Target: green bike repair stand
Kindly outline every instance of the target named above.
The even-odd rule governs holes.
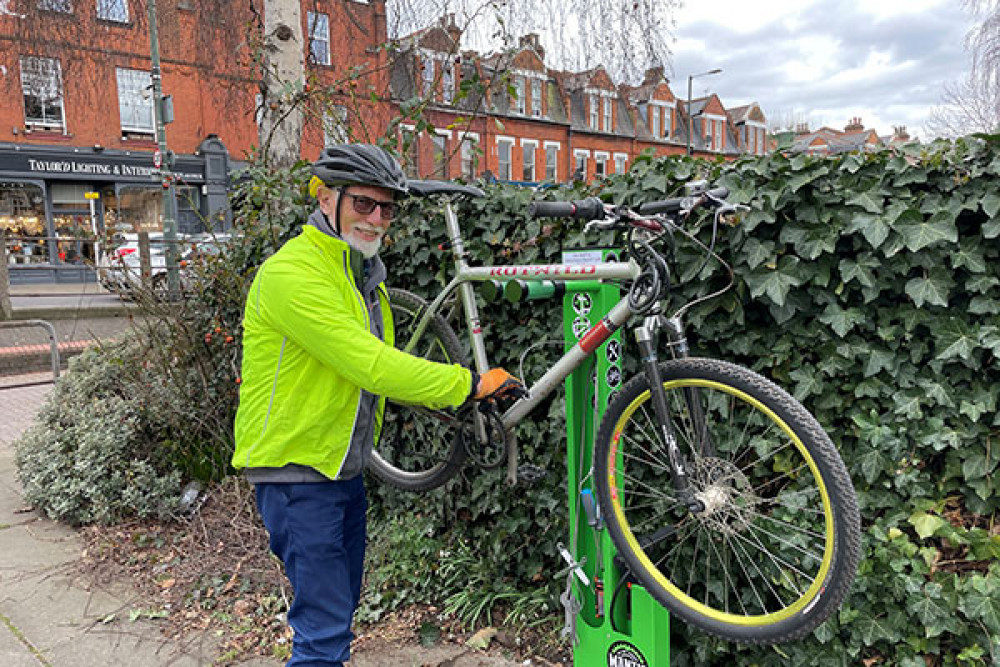
[[[622,576],[614,561],[616,550],[606,530],[596,530],[596,496],[593,492],[592,456],[597,427],[613,393],[621,387],[621,334],[619,330],[597,349],[594,354],[566,379],[566,415],[568,443],[567,451],[570,541],[569,551],[591,583],[586,586],[579,577],[574,577],[574,597],[583,605],[576,619],[577,642],[574,646],[574,667],[667,667],[669,663],[669,613],[638,584],[623,585],[613,602],[613,594]],[[618,284],[567,281],[563,304],[565,347],[569,349],[621,299]],[[617,260],[617,250],[564,251],[563,262],[572,266]]]

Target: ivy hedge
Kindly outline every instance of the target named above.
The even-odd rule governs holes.
[[[558,260],[563,248],[613,244],[611,235],[584,238],[579,223],[525,218],[528,203],[534,197],[570,199],[597,193],[610,202],[633,204],[677,195],[690,178],[708,178],[730,187],[732,200],[752,207],[737,227],[724,227],[717,248],[733,265],[738,284],[722,297],[688,314],[689,338],[696,352],[748,365],[788,388],[814,412],[836,441],[857,488],[864,523],[864,558],[853,592],[836,618],[821,626],[809,640],[777,647],[731,646],[674,623],[672,663],[676,665],[1000,665],[1000,529],[996,527],[998,430],[995,383],[1000,352],[1000,139],[991,136],[830,158],[778,154],[718,164],[684,158],[638,158],[627,174],[613,176],[592,187],[556,186],[538,193],[508,185],[488,185],[485,199],[460,204],[469,251],[476,263],[537,263]],[[307,200],[305,163],[279,175],[252,166],[236,193],[235,220],[238,232],[227,250],[198,269],[192,292],[182,305],[150,301],[143,306],[149,324],[135,343],[85,359],[92,377],[116,380],[79,391],[79,383],[56,386],[43,424],[18,443],[21,482],[33,490],[32,502],[52,515],[74,522],[112,521],[129,514],[168,514],[176,506],[182,477],[219,478],[232,451],[231,426],[238,384],[242,304],[256,266],[294,233],[312,204]],[[505,487],[502,472],[470,469],[440,490],[414,496],[371,481],[372,569],[363,610],[370,619],[394,605],[420,600],[440,603],[471,622],[494,604],[525,620],[544,615],[546,595],[560,586],[554,576],[561,567],[554,545],[567,539],[563,405],[560,395],[541,406],[518,430],[523,458],[551,472],[538,486],[528,490]],[[557,304],[494,304],[482,311],[492,361],[535,380],[561,351],[547,340],[560,340],[561,322]],[[444,239],[443,220],[431,204],[409,204],[395,224],[386,256],[391,284],[430,296],[443,286],[450,270],[448,255],[435,249]],[[87,439],[67,438],[59,433],[82,423],[109,435],[121,431],[121,418],[130,420],[130,446],[156,476],[177,481],[158,485],[143,482],[150,476],[113,475],[129,453],[87,458],[87,467],[65,464],[89,452]],[[725,281],[719,266],[702,266],[702,256],[688,245],[677,243],[674,298],[679,302],[714,291]],[[122,480],[113,495],[142,505],[96,500],[86,490],[105,464],[109,479]],[[95,413],[92,407],[109,397],[121,408]],[[550,618],[560,618],[553,595],[548,595]],[[712,231],[703,222],[699,233],[708,241]]]
[[[1000,529],[995,525],[998,452],[997,356],[1000,351],[1000,193],[1000,139],[974,136],[960,141],[832,157],[772,155],[713,164],[683,158],[639,159],[627,174],[610,177],[589,192],[584,186],[552,188],[545,197],[563,199],[597,193],[609,202],[631,204],[678,195],[687,179],[705,177],[730,187],[732,201],[752,207],[739,225],[722,231],[717,246],[736,272],[736,288],[689,314],[689,336],[696,352],[742,363],[774,379],[801,400],[830,432],[852,474],[864,520],[864,556],[856,586],[841,612],[804,642],[772,648],[731,646],[674,623],[673,664],[810,665],[1000,665]],[[518,429],[524,458],[551,471],[547,480],[531,490],[505,488],[500,472],[470,470],[441,491],[416,497],[371,484],[375,522],[415,511],[433,520],[444,544],[474,544],[495,569],[498,586],[536,588],[560,567],[553,545],[566,539],[565,441],[561,398],[555,398]],[[496,185],[484,199],[459,206],[474,262],[529,263],[558,260],[562,248],[611,243],[610,237],[583,239],[578,223],[528,220],[524,213],[533,191]],[[443,221],[433,207],[417,207],[395,224],[388,259],[391,283],[431,297],[449,274],[448,255],[434,249],[444,240]],[[558,305],[537,303],[491,305],[483,314],[492,363],[520,370],[522,350],[561,333]],[[719,266],[702,267],[702,256],[678,241],[674,297],[679,302],[714,291],[725,281]],[[560,353],[557,346],[538,345],[527,355],[521,372],[531,381]],[[710,225],[702,224],[700,233],[710,238]]]

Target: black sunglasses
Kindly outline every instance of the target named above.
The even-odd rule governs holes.
[[[392,201],[381,201],[362,195],[357,195],[345,192],[344,195],[351,198],[354,211],[359,214],[365,216],[369,215],[374,211],[377,206],[380,210],[380,216],[383,221],[388,221],[392,219],[397,211],[398,205]]]

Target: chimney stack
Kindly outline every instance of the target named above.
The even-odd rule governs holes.
[[[860,117],[853,117],[845,128],[845,133],[853,133],[860,132],[864,130],[864,126],[862,122]]]
[[[647,68],[642,85],[646,85],[661,82],[665,77],[665,70],[663,66],[656,66]]]
[[[539,39],[539,35],[536,33],[529,33],[529,34],[522,36],[519,41],[519,46],[523,48],[532,48],[539,56],[544,61],[545,51],[541,45]]]

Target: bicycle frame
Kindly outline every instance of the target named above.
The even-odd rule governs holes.
[[[439,311],[446,300],[457,290],[460,296],[469,334],[474,363],[478,372],[485,372],[489,367],[481,324],[472,283],[498,279],[519,279],[536,282],[555,279],[571,282],[602,280],[619,281],[632,280],[639,276],[640,267],[632,260],[626,263],[607,262],[583,265],[550,264],[536,265],[470,266],[464,258],[464,243],[456,215],[449,201],[444,207],[445,221],[454,261],[455,276],[424,312],[405,351],[412,351],[412,346],[421,338],[431,318]],[[568,351],[540,378],[528,388],[528,396],[517,401],[502,415],[501,420],[509,444],[508,476],[509,482],[516,473],[517,446],[512,436],[514,427],[573,372],[599,346],[630,319],[634,313],[626,298],[622,298],[599,322],[581,336],[577,343]],[[476,412],[476,419],[482,429],[481,416]]]

